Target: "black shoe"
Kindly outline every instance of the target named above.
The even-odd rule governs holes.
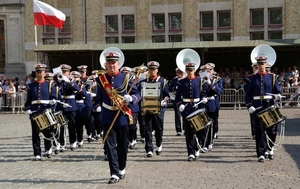
[[[262,162],[263,163],[265,159],[264,156],[260,156],[258,160],[258,162]]]
[[[60,151],[59,150],[55,150],[54,152],[55,154],[59,154]]]
[[[120,174],[119,177],[120,179],[124,179],[125,178],[125,174]]]
[[[161,151],[156,151],[156,155],[160,155],[161,153]]]
[[[255,140],[255,135],[252,136],[253,140]]]
[[[73,147],[69,148],[72,150],[70,151],[74,151],[75,148]]]
[[[119,179],[113,178],[114,177],[110,178],[110,181],[109,179],[108,184],[113,184],[119,182]]]
[[[148,152],[147,155],[147,157],[153,157],[153,153],[152,152]]]
[[[188,157],[187,161],[195,161],[195,158],[191,157]]]
[[[273,155],[269,154],[268,157],[271,161],[272,160],[274,159],[274,153]]]
[[[46,154],[46,156],[49,160],[51,158],[51,154]]]

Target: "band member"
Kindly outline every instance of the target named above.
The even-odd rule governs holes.
[[[104,53],[106,62],[100,62],[102,66],[106,68],[107,73],[99,76],[96,80],[98,88],[95,104],[96,104],[97,109],[102,109],[101,112],[102,121],[104,132],[105,150],[108,157],[111,178],[108,182],[109,184],[116,183],[121,179],[125,178],[125,170],[127,161],[128,145],[128,133],[129,125],[133,123],[132,111],[128,108],[127,104],[136,103],[140,100],[140,95],[129,74],[126,74],[119,72],[119,68],[123,65],[118,60],[122,58],[121,53],[108,51]],[[107,139],[105,140],[106,135]]]
[[[45,80],[52,83],[53,81],[53,73],[49,72],[46,72],[44,78]]]
[[[175,99],[176,104],[183,118],[183,126],[185,130],[185,134],[186,144],[188,155],[188,161],[195,161],[197,156],[200,156],[199,151],[197,152],[197,148],[196,143],[194,139],[194,131],[192,127],[186,119],[188,115],[195,111],[197,107],[193,107],[196,103],[200,102],[200,99],[205,97],[205,94],[202,93],[201,87],[202,83],[201,78],[196,77],[195,74],[196,69],[195,68],[195,63],[191,62],[186,62],[185,64],[185,68],[187,75],[187,77],[183,79],[178,81],[178,87]],[[203,105],[199,103],[198,108]]]
[[[272,105],[276,104],[276,100],[280,100],[281,96],[281,91],[278,82],[275,78],[275,74],[267,73],[266,68],[267,61],[268,57],[266,56],[256,56],[258,72],[248,77],[246,83],[244,87],[245,93],[245,102],[249,112],[255,116],[253,116],[255,127],[256,151],[259,162],[264,162],[265,158],[265,154],[269,159],[274,159],[274,153],[273,148],[277,133],[277,124],[266,129],[262,125],[259,121],[257,115],[260,111],[264,110]],[[268,143],[266,135],[270,138],[271,142]],[[267,94],[274,94],[275,99],[274,101],[273,96]]]
[[[158,67],[161,65],[157,62],[155,61],[151,61],[147,63],[149,76],[145,79],[139,82],[141,83],[146,82],[150,82],[154,83],[159,82],[160,84],[160,90],[159,94],[160,94],[159,100],[161,103],[160,102],[161,107],[158,107],[160,110],[159,114],[153,114],[149,113],[144,115],[145,123],[146,127],[145,136],[145,148],[147,155],[147,157],[152,157],[153,155],[153,150],[152,135],[152,131],[156,132],[155,133],[156,145],[156,155],[160,155],[162,150],[162,146],[163,128],[164,115],[165,109],[167,105],[167,99],[169,99],[169,93],[167,84],[166,80],[162,77],[158,75]]]
[[[70,74],[71,66],[70,66],[66,64],[61,64],[60,67],[62,71],[62,75],[57,76],[57,81],[59,84],[61,96],[60,98],[61,100],[64,104],[59,104],[63,109],[63,113],[68,121],[68,124],[67,124],[69,136],[70,148],[72,150],[74,150],[77,145],[76,128],[76,124],[75,120],[76,116],[76,112],[78,109],[77,102],[76,104],[75,94],[80,90],[76,82],[74,82],[70,81]],[[61,128],[60,135],[60,151],[64,151],[65,150],[66,140],[65,127],[61,125],[60,130]]]
[[[211,63],[207,63],[205,66],[207,69],[207,81],[204,85],[203,87],[204,91],[205,92],[208,99],[212,99],[205,104],[205,106],[208,116],[212,118],[213,122],[212,126],[207,130],[209,131],[208,136],[208,141],[207,139],[208,144],[206,146],[209,151],[212,147],[212,146],[214,139],[218,138],[218,122],[220,106],[220,101],[219,97],[223,92],[223,86],[221,78],[218,75],[217,77],[214,71],[215,64]]]
[[[170,96],[173,101],[173,105],[175,121],[175,129],[178,137],[179,136],[182,134],[181,119],[180,110],[179,112],[177,105],[176,107],[175,98],[176,92],[178,87],[177,86],[178,79],[179,80],[183,78],[183,72],[178,68],[175,69],[176,73],[176,77],[169,81],[169,88]],[[173,100],[171,95],[175,96],[174,97]]]
[[[129,137],[128,135],[129,143],[129,148],[132,149],[133,149],[137,142],[137,126],[138,114],[140,111],[139,104],[137,103],[133,103],[135,104],[129,104],[129,106],[132,112],[133,118],[133,124],[129,125]],[[126,74],[131,74],[131,70],[133,70],[129,67],[125,67],[127,66],[120,68],[120,71]],[[136,80],[135,83],[137,82]]]
[[[81,90],[85,91],[88,95],[85,96],[83,100],[84,100],[84,106],[83,110],[81,114],[83,123],[85,125],[87,134],[88,136],[88,142],[94,141],[96,136],[95,135],[95,131],[94,126],[95,125],[91,124],[91,115],[92,103],[92,99],[90,89],[93,82],[93,80],[86,76],[87,69],[87,65],[81,65],[77,67],[80,74],[81,74],[80,79],[80,86]]]
[[[75,127],[76,133],[77,143],[78,147],[82,147],[83,145],[83,126],[85,125],[86,117],[87,113],[85,103],[84,105],[84,101],[87,95],[85,88],[81,89],[75,94],[75,97],[78,109],[77,108],[75,120],[76,128]],[[81,74],[77,71],[72,71],[70,76],[72,77],[72,82],[76,82],[79,86],[81,81],[80,78]]]
[[[250,114],[250,120],[251,130],[251,134],[254,141],[255,139],[255,125],[254,120],[253,116],[254,118],[255,116],[254,114]],[[255,63],[252,63],[252,68],[253,74],[252,74],[249,76],[257,74],[258,70],[257,69],[256,61]]]
[[[41,154],[40,139],[38,127],[36,123],[32,118],[44,112],[45,109],[52,108],[50,104],[55,105],[55,96],[52,95],[51,90],[52,89],[50,83],[45,81],[44,77],[45,75],[45,69],[47,66],[43,64],[37,64],[35,67],[36,80],[28,85],[27,99],[25,103],[26,114],[30,115],[32,134],[32,142],[35,159],[33,160],[41,160]],[[44,141],[45,149],[47,158],[51,158],[52,151],[52,147],[51,140],[48,139],[52,137],[51,129],[44,129],[42,132],[45,138]],[[54,103],[51,102],[54,98]]]

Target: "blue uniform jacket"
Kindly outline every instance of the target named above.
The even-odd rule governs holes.
[[[188,104],[185,108],[183,112],[180,114],[184,117],[188,116],[190,114],[196,110],[196,107],[192,107],[195,106],[193,105],[199,102],[202,98],[206,96],[206,95],[203,91],[199,91],[201,90],[200,84],[201,86],[201,78],[198,78],[196,77],[192,79],[191,80],[187,78],[182,79],[177,82],[178,83],[177,94],[176,92],[175,102],[178,107],[182,104],[184,105]],[[199,101],[197,102],[183,102],[183,99],[199,99]],[[202,104],[199,104],[198,108],[201,108]]]
[[[46,109],[51,108],[51,105],[49,104],[49,100],[56,99],[55,95],[52,92],[53,87],[49,82],[45,81],[40,83],[36,81],[35,81],[27,85],[28,86],[27,99],[25,103],[25,108],[26,110],[30,110],[34,113],[30,114],[30,118],[31,118],[36,115],[41,113]]]
[[[211,79],[211,84],[209,84],[205,82],[203,85],[203,91],[206,95],[206,97],[210,97],[214,96],[215,99],[213,100],[207,100],[209,101],[205,104],[205,108],[207,112],[216,112],[220,109],[220,105],[219,96],[223,93],[223,89],[222,80],[217,78],[213,78],[215,79]]]
[[[140,94],[135,84],[134,84],[132,79],[128,79],[128,86],[127,83],[123,81],[125,80],[126,74],[119,72],[114,75],[106,74],[105,75],[107,79],[107,80],[112,87],[117,93],[123,97],[129,90],[132,85],[133,85],[132,89],[129,94],[130,94],[133,100],[132,104],[135,104],[139,102],[141,98]],[[112,110],[107,108],[108,106],[111,107],[116,107],[112,102],[110,98],[106,93],[99,79],[100,78],[96,78],[97,86],[97,94],[95,98],[95,109],[99,106],[103,107],[102,108],[101,112],[102,122],[103,125],[111,125],[113,119],[118,111],[119,110]],[[114,126],[128,126],[129,124],[129,119],[127,115],[126,115],[122,112],[120,112],[114,124]],[[126,88],[124,87],[127,86]]]
[[[85,103],[84,103],[87,96],[91,96],[86,92],[85,88],[82,89],[75,94],[75,97],[78,109],[77,111],[77,115],[80,116],[86,116],[87,111],[86,113],[85,108],[86,107]]]
[[[162,77],[158,76],[158,77],[153,79],[147,78],[143,80],[140,81],[140,85],[143,82],[151,82],[155,83],[156,82],[160,82],[161,85],[160,86],[161,91],[160,94],[160,102],[166,97],[170,98],[169,93],[169,87],[167,85],[167,81]],[[165,112],[166,107],[164,106],[165,107],[160,107],[160,112]],[[140,86],[139,91],[141,92],[142,88],[141,90],[141,85],[138,86]]]
[[[277,94],[281,94],[281,90],[277,80],[276,81],[275,74],[266,73],[264,74],[257,73],[257,74],[249,76],[244,87],[245,93],[245,102],[248,109],[252,106],[256,108],[261,107],[260,111],[266,108],[277,103],[274,99],[266,100],[254,100],[253,97],[258,96],[264,96],[269,95],[266,93]]]
[[[67,83],[64,81],[62,81],[59,86],[60,86],[61,95],[60,99],[62,100],[60,101],[68,104],[73,107],[63,108],[63,111],[74,111],[78,110],[77,104],[76,102],[75,95],[80,89],[77,83],[73,82]],[[59,105],[63,106],[62,104]]]
[[[89,90],[91,86],[87,85],[85,85],[85,88],[84,86],[86,93],[89,95],[86,95],[84,99],[84,103],[86,107],[92,107],[92,101],[91,92],[89,92]],[[84,77],[86,78],[81,78],[81,82],[80,80],[81,85],[84,85],[86,82],[88,78],[89,77]]]

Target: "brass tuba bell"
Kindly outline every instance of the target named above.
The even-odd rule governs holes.
[[[195,65],[195,69],[196,71],[199,67],[201,62],[201,59],[199,55],[195,50],[189,49],[183,49],[177,54],[176,58],[176,62],[177,66],[181,71],[185,72],[185,63],[191,62],[197,64]]]
[[[265,56],[267,57],[267,61],[270,67],[276,62],[276,58],[277,58],[275,50],[270,46],[265,44],[263,44],[256,46],[252,51],[250,57],[252,63],[255,64],[256,64],[257,60],[255,58],[259,56]]]
[[[100,55],[99,60],[100,64],[103,69],[107,69],[105,67],[106,59],[104,55],[107,52],[117,52],[121,55],[119,59],[119,64],[120,62],[118,69],[120,69],[123,65],[125,61],[125,57],[123,53],[119,48],[115,47],[109,47],[105,49],[104,49]]]

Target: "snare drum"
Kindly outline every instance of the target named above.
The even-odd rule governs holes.
[[[45,129],[49,128],[57,124],[57,121],[53,113],[51,108],[47,109],[46,109],[41,113],[32,117],[33,121],[35,122],[37,126],[39,131],[41,131]]]
[[[204,108],[201,109],[199,109],[188,115],[186,119],[194,130],[196,132],[203,129],[213,123],[211,119],[207,114]]]
[[[54,115],[57,121],[57,125],[56,123],[55,127],[59,127],[64,125],[68,123],[68,121],[63,114],[63,112],[61,111],[57,111],[59,112],[55,112]]]
[[[260,112],[257,115],[258,118],[262,125],[266,128],[267,128],[276,124],[287,118],[280,113],[278,108],[274,105],[273,105]]]

